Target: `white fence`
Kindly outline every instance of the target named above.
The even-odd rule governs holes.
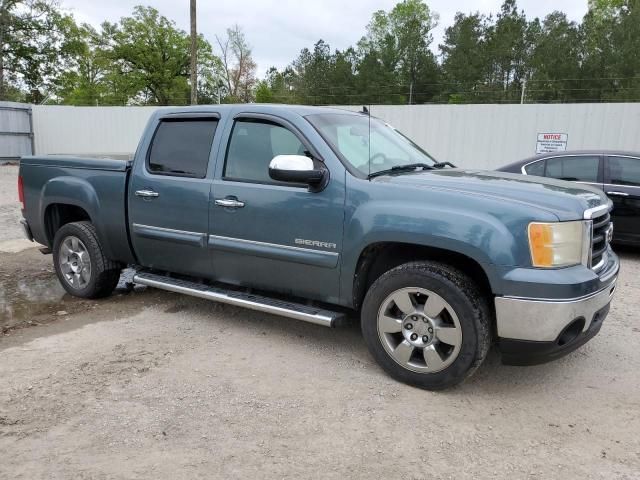
[[[33,118],[35,137],[35,154],[104,155],[128,155],[134,152],[140,137],[150,116],[157,109],[153,107],[86,107],[33,105]]]
[[[615,149],[640,151],[640,103],[617,103],[611,104],[454,105],[370,106],[371,113],[385,120],[409,136],[439,160],[448,160],[460,166],[471,168],[491,169],[535,154],[538,133],[567,133],[567,149]],[[36,154],[64,153],[69,154],[110,154],[125,155],[134,152],[139,138],[154,107],[91,107],[33,106]],[[353,110],[361,107],[343,107]]]

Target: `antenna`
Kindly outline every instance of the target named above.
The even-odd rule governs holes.
[[[369,112],[369,109],[365,106],[363,106],[363,113],[367,115],[368,119],[368,176],[370,182],[371,180],[371,116]]]

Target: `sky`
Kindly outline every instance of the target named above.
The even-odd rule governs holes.
[[[253,55],[258,67],[258,75],[261,79],[271,66],[284,68],[295,58],[303,47],[311,48],[317,40],[322,39],[334,49],[343,49],[353,45],[364,35],[366,26],[375,10],[391,10],[399,0],[198,0],[198,30],[216,48],[215,35],[223,35],[227,27],[237,23],[243,28],[247,39],[253,49]],[[175,21],[179,28],[189,31],[189,0],[61,0],[61,5],[79,21],[98,26],[104,19],[114,23],[124,16],[130,15],[135,5],[141,4],[155,7],[165,16]],[[445,28],[452,24],[457,11],[468,13],[479,11],[486,14],[498,12],[503,0],[427,0],[430,9],[439,14],[439,25],[433,32],[432,50],[437,53],[437,46],[442,40]],[[587,10],[587,0],[518,0],[519,8],[525,11],[528,18],[543,17],[554,10],[563,10],[571,20],[580,21]]]

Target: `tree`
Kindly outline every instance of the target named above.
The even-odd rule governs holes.
[[[39,102],[44,98],[53,78],[59,74],[65,58],[71,48],[66,39],[68,31],[73,25],[72,18],[61,13],[56,0],[0,0],[0,101],[9,98],[7,93],[12,92],[11,98]]]
[[[54,90],[56,96],[62,103],[76,105],[126,105],[131,97],[135,97],[144,86],[137,77],[122,74],[118,64],[113,61],[113,56],[109,42],[113,32],[107,25],[103,25],[104,30],[100,32],[86,24],[71,29],[69,37],[73,39],[74,53],[67,59],[63,72],[56,78]]]
[[[557,11],[546,16],[536,37],[534,43],[533,51],[528,63],[530,74],[527,98],[534,101],[555,102],[571,101],[579,98],[580,88],[580,82],[579,78],[581,74],[580,65],[581,61],[580,52],[581,37],[578,27],[574,22],[570,22],[564,13]]]
[[[374,13],[371,21],[367,27],[367,35],[360,43],[360,47],[365,56],[374,52],[386,52],[387,68],[399,73],[408,89],[409,103],[428,100],[431,92],[426,95],[419,95],[414,99],[413,90],[419,83],[424,84],[424,74],[433,75],[437,70],[435,59],[428,47],[432,41],[431,30],[437,25],[437,15],[433,14],[425,3],[420,0],[403,0],[394,7],[390,12],[378,11]]]
[[[294,96],[295,73],[291,67],[288,67],[281,72],[276,67],[272,67],[268,70],[264,80],[260,82],[256,88],[256,101],[260,103],[288,103],[292,104],[297,102]]]
[[[455,17],[454,24],[446,29],[443,43],[439,47],[442,54],[442,64],[443,76],[446,83],[446,96],[445,101],[458,102],[482,101],[482,87],[485,83],[487,71],[486,65],[487,59],[487,38],[488,21],[486,17],[478,13],[467,15],[458,12]]]
[[[225,80],[227,93],[227,101],[232,102],[249,102],[252,100],[253,90],[257,80],[255,75],[257,67],[252,57],[251,47],[246,40],[244,33],[240,27],[236,24],[232,28],[228,28],[226,37],[222,38],[215,36],[220,49],[224,80]]]
[[[582,74],[585,98],[602,101],[621,100],[640,100],[640,38],[638,34],[638,27],[640,20],[640,0],[600,0],[591,4],[581,26],[583,54]]]
[[[502,93],[494,96],[494,100],[506,102],[519,100],[522,87],[522,81],[526,78],[528,58],[531,46],[529,31],[529,25],[523,12],[518,11],[516,0],[505,0],[498,15],[495,24],[489,27],[487,34],[487,57],[488,79],[496,92]]]
[[[72,29],[76,54],[68,61],[64,72],[56,82],[56,93],[61,103],[99,105],[149,104],[154,105],[187,104],[190,100],[190,35],[176,27],[174,23],[151,7],[135,7],[132,17],[123,17],[119,23],[103,23],[99,31],[87,25]],[[217,99],[216,92],[221,73],[220,60],[213,55],[211,45],[201,36],[197,36],[198,50],[197,72],[200,79],[197,92],[199,102],[211,102]]]

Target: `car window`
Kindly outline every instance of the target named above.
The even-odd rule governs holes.
[[[540,160],[530,164],[525,167],[525,171],[528,175],[543,176],[544,176],[545,166],[545,162],[544,160]]]
[[[178,121],[174,120],[161,121],[155,133],[149,152],[147,168],[151,173],[169,175],[205,178],[213,139],[218,122],[216,119],[206,119],[190,120],[183,119]]]
[[[598,179],[599,161],[599,156],[570,156],[562,157],[550,158],[546,160],[546,176],[569,181],[577,181],[597,183]]]
[[[294,133],[286,128],[271,122],[250,120],[240,120],[235,122],[229,143],[225,164],[224,177],[229,179],[265,183],[276,183],[269,176],[268,165],[275,156],[287,154],[304,155],[306,148]]]
[[[329,114],[313,114],[305,117],[323,137],[337,154],[347,163],[365,175],[403,165],[414,163],[425,163],[429,165],[436,163],[434,159],[426,152],[408,138],[391,126],[380,120],[367,115],[344,113],[331,113]]]
[[[636,186],[640,186],[640,159],[636,158],[622,157],[617,157],[613,156],[608,158],[609,176],[609,180],[610,184]]]

